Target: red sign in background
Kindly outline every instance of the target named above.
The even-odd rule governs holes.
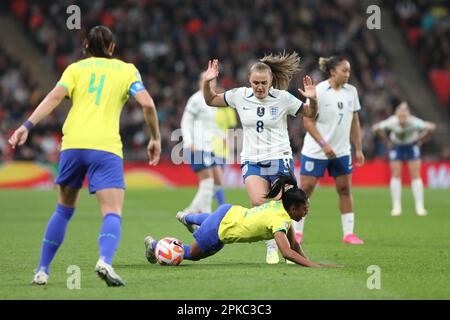
[[[125,163],[124,169],[127,188],[174,187],[193,186],[197,184],[197,177],[192,171],[189,164],[175,165],[169,161],[163,161],[155,167],[142,163]],[[0,188],[48,188],[53,187],[55,172],[52,168],[31,162],[12,162],[0,165]],[[388,162],[381,160],[374,160],[365,162],[364,167],[354,168],[353,185],[358,186],[389,186],[390,172]],[[434,188],[450,188],[450,162],[440,161],[425,161],[422,167],[421,174],[425,185]],[[235,187],[242,187],[242,181],[240,164],[226,165],[224,178],[226,186]],[[403,170],[403,184],[409,184],[410,180],[408,169],[405,163]],[[326,176],[319,181],[323,185],[333,184],[333,178]],[[299,176],[299,162],[295,168],[295,175]]]

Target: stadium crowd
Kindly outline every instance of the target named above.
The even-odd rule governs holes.
[[[399,1],[391,0],[385,0],[386,4],[393,8],[392,12],[398,25],[404,32],[407,40],[409,44],[416,53],[425,74],[427,75],[443,106],[450,114],[450,9],[448,0],[403,0]]]
[[[107,1],[97,0],[82,0],[77,2],[81,9],[83,28],[88,29],[94,25],[101,24],[109,26],[117,36],[117,55],[127,61],[134,63],[140,71],[145,85],[156,101],[162,135],[163,157],[169,158],[172,148],[178,141],[171,141],[171,133],[180,126],[181,117],[188,97],[197,90],[197,79],[201,71],[206,68],[208,59],[218,56],[221,64],[220,86],[224,89],[248,85],[248,66],[265,53],[296,50],[302,58],[302,71],[291,83],[290,91],[298,96],[297,88],[303,75],[310,74],[317,83],[326,76],[318,70],[318,58],[339,53],[348,57],[352,65],[351,83],[357,87],[363,109],[360,114],[364,151],[368,159],[384,155],[385,149],[370,130],[372,124],[387,117],[402,99],[402,94],[390,70],[389,63],[374,33],[366,28],[365,12],[357,0],[314,1],[310,0],[296,1],[291,0],[257,1],[183,1],[182,7],[177,0],[154,1],[142,0]],[[84,36],[84,30],[66,30],[67,8],[73,1],[52,2],[37,0],[30,3],[24,0],[15,0],[10,3],[10,10],[45,56],[45,60],[59,75],[67,65],[83,56],[81,44]],[[0,79],[2,87],[0,102],[0,115],[3,133],[13,128],[24,119],[23,110],[30,110],[36,106],[41,94],[19,63],[2,62],[0,68]],[[125,106],[122,118],[122,133],[126,160],[145,160],[146,133],[141,110],[132,101]],[[30,146],[31,158],[54,161],[53,148],[58,142],[60,126],[65,116],[65,110],[56,112],[51,121],[41,126]],[[300,122],[292,117],[289,125],[293,150],[298,160],[305,131]],[[8,72],[15,72],[24,92],[17,102],[5,83],[11,81]],[[1,60],[11,59],[0,51]],[[6,143],[0,140],[0,149]],[[25,157],[23,153],[15,157]]]

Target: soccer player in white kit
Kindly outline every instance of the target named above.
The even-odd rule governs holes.
[[[243,127],[243,147],[241,155],[241,165],[244,182],[252,207],[263,204],[271,183],[277,179],[277,174],[289,175],[290,168],[294,167],[287,127],[287,115],[295,116],[299,114],[311,118],[315,117],[317,108],[315,87],[309,75],[303,78],[304,90],[298,89],[304,96],[310,99],[311,103],[305,104],[287,91],[288,85],[292,76],[299,68],[299,56],[295,52],[291,54],[268,55],[261,59],[250,68],[249,75],[250,88],[245,87],[237,88],[218,94],[210,87],[210,82],[218,77],[218,59],[210,61],[206,72],[203,93],[207,104],[218,107],[226,105],[236,109]],[[278,263],[279,259],[275,242],[268,242],[268,253],[266,259],[267,263]]]
[[[403,160],[408,163],[411,179],[411,186],[415,202],[415,207],[417,215],[422,216],[426,215],[427,211],[424,206],[423,182],[420,175],[421,159],[420,147],[423,143],[435,129],[436,125],[431,122],[427,122],[411,115],[407,102],[402,102],[396,109],[395,114],[373,126],[373,131],[378,134],[390,149],[389,154],[391,173],[390,185],[392,201],[392,208],[391,215],[398,216],[402,213],[401,198],[401,189],[402,185],[401,178]],[[390,131],[389,137],[385,132]]]
[[[216,113],[217,109],[207,105],[203,97],[202,89],[205,76],[205,71],[200,75],[199,84],[200,90],[191,96],[188,101],[183,114],[181,122],[181,127],[183,138],[183,155],[186,162],[191,164],[192,169],[197,175],[199,182],[199,188],[194,198],[191,203],[184,211],[189,213],[212,212],[212,201],[214,194],[214,182],[213,169],[216,165],[215,158],[213,151],[212,138],[217,129],[215,122]],[[211,85],[215,86],[215,82]]]
[[[355,148],[356,166],[362,166],[365,160],[362,150],[359,119],[358,112],[361,108],[356,87],[347,83],[350,76],[350,63],[343,57],[334,56],[327,59],[319,58],[320,69],[330,77],[326,80],[321,82],[316,86],[318,109],[317,117],[313,119],[305,118],[304,123],[307,132],[302,150],[300,176],[301,187],[310,197],[313,192],[319,178],[323,176],[327,168],[330,176],[334,177],[336,187],[339,197],[339,205],[343,230],[343,242],[351,244],[364,244],[363,240],[359,239],[354,232],[354,218],[353,201],[351,191],[351,181],[353,168],[350,139],[353,143]],[[295,224],[298,242],[302,242],[304,224],[304,220]]]

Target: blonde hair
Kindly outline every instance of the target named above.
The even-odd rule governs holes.
[[[291,79],[293,75],[300,70],[300,58],[296,52],[289,53],[288,55],[285,51],[276,55],[270,54],[265,56],[256,63],[250,68],[250,74],[254,71],[270,71],[272,78],[272,84],[274,88],[283,90],[287,90]]]
[[[406,101],[402,101],[396,108],[395,110],[395,114],[398,115],[398,113],[404,112],[408,112],[406,113],[410,114],[410,109],[408,103]]]

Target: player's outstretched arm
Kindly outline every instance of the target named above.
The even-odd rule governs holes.
[[[10,145],[14,148],[18,145],[19,146],[23,145],[27,139],[29,130],[52,112],[61,102],[67,94],[67,88],[57,85],[47,95],[35,110],[26,122],[15,131],[12,135],[9,140]]]
[[[304,105],[300,113],[304,116],[310,118],[314,118],[316,117],[318,108],[317,103],[317,98],[316,89],[312,79],[308,75],[303,78],[304,90],[298,87],[298,91],[304,96],[309,99],[309,103]]]
[[[210,82],[218,77],[219,73],[218,64],[218,60],[214,59],[209,61],[208,65],[208,69],[206,71],[204,75],[204,82],[202,90],[206,104],[210,106],[217,107],[226,107],[227,105],[225,101],[223,93],[218,94],[210,87]]]
[[[311,261],[292,249],[288,239],[286,235],[283,231],[279,231],[274,233],[274,237],[277,245],[284,258],[291,261],[303,266],[308,267],[320,267],[319,264]]]
[[[150,133],[150,140],[147,147],[147,152],[149,159],[149,165],[156,165],[159,163],[161,151],[161,139],[156,108],[153,100],[147,90],[142,90],[137,92],[134,97],[138,103],[139,103],[143,110],[145,121],[149,129]]]

